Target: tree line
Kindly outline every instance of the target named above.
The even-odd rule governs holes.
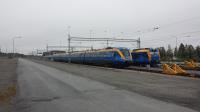
[[[163,47],[160,48],[160,52],[161,60],[164,61],[182,61],[190,59],[192,59],[196,61],[200,61],[200,47],[199,45],[195,47],[192,45],[186,45],[188,44],[184,45],[182,42],[177,49],[177,47],[173,50],[169,44],[167,49],[166,49]]]

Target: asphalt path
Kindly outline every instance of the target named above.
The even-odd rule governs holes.
[[[195,111],[185,107],[179,106],[175,104],[165,102],[148,97],[132,92],[127,91],[116,87],[99,82],[83,77],[82,77],[69,73],[50,67],[29,61],[30,60],[19,59],[17,71],[18,75],[18,79],[19,93],[17,100],[16,111],[19,112],[195,112]]]

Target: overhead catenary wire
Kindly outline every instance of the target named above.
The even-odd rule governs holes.
[[[106,45],[107,43],[107,47],[108,46],[108,42],[127,42],[126,43],[130,42],[128,43],[132,42],[136,42],[138,46],[139,49],[140,47],[140,39],[133,39],[125,38],[127,39],[123,38],[93,38],[79,37],[70,36],[70,42],[73,41],[82,41],[80,42],[85,41],[89,41],[89,42],[93,41],[97,42],[95,41],[107,42]]]
[[[167,37],[167,39],[171,38],[172,35],[174,36],[181,37],[183,35],[189,35],[193,34],[198,33],[200,32],[200,30],[195,30],[197,31],[192,31],[181,33],[175,34],[170,34],[167,36],[165,35],[157,37],[159,39],[154,39],[144,40],[145,42],[148,41],[153,41],[151,40],[155,41],[158,40],[162,41],[166,40]],[[178,21],[177,21],[170,23],[162,25],[159,26],[163,29],[164,28],[165,28],[179,24],[184,24],[182,23],[190,22],[192,20],[199,19],[200,17],[192,17],[187,19],[186,19]],[[159,38],[164,37],[166,38],[161,39]]]
[[[148,41],[160,41],[158,40],[163,41],[167,40],[165,39],[170,39],[175,38],[171,36],[175,36],[179,37],[179,36],[183,38],[188,37],[186,36],[180,36],[184,34],[189,34],[200,33],[200,30],[196,30],[198,31],[191,31],[177,34],[171,34],[167,36],[166,35],[162,36],[159,36],[158,39],[154,39],[144,40],[145,42]],[[162,38],[161,39],[161,37],[162,37]],[[163,38],[164,37],[166,38]],[[192,37],[191,36],[191,38],[192,38]]]

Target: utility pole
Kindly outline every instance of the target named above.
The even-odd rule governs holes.
[[[176,41],[174,51],[178,49],[178,45],[177,47],[178,43],[178,37],[174,35],[170,35],[174,38],[175,38],[175,43]],[[173,55],[176,57],[177,57],[177,54]]]
[[[92,37],[92,30],[88,31],[90,32],[90,40]]]
[[[59,45],[60,43],[60,50],[62,46],[61,39]]]
[[[48,40],[46,40],[47,44],[46,45],[46,52],[48,52]]]
[[[13,58],[14,56],[14,37],[13,39]]]
[[[93,30],[88,31],[90,32],[90,42],[92,38],[92,34]],[[93,50],[92,45],[93,47],[93,43],[91,41],[91,50]]]
[[[70,46],[71,48],[70,43],[71,39],[70,34],[70,28],[72,27],[68,26],[68,55],[69,53],[68,63],[71,63],[71,57],[70,59],[71,53]]]
[[[71,41],[70,43],[71,39],[70,34],[68,34],[68,53],[70,53],[70,45]]]
[[[109,46],[108,39],[106,45],[107,43],[107,48]]]
[[[141,45],[140,36],[137,41],[137,47],[140,48],[141,48]]]
[[[93,50],[93,46],[91,46],[91,50]]]
[[[38,55],[38,49],[36,49],[36,55]]]
[[[15,39],[17,39],[18,37],[18,39],[22,37],[18,36],[16,37],[14,37],[12,38],[13,42],[13,58],[15,55]]]
[[[178,49],[177,42],[178,44],[178,39],[175,35],[176,41],[176,46],[175,50],[176,48],[176,53],[175,57],[177,58],[177,53]]]
[[[177,47],[177,37],[175,37],[176,39],[176,49]]]
[[[106,37],[107,39],[107,30],[104,31],[105,35],[105,39]],[[106,41],[107,48],[109,45],[108,38]]]

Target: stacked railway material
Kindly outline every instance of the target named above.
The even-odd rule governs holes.
[[[132,70],[143,71],[147,72],[158,73],[162,74],[166,74],[168,73],[163,73],[163,69],[160,67],[152,67],[148,66],[150,67],[135,66],[131,66],[125,69]],[[181,73],[169,74],[171,75],[175,75],[182,76],[191,77],[200,78],[200,71],[192,70],[186,70],[185,73]]]
[[[188,60],[190,61],[178,62],[160,62],[163,64],[173,64],[174,63],[178,65],[182,68],[186,70],[193,70],[200,71],[200,63],[195,62],[192,60]]]

